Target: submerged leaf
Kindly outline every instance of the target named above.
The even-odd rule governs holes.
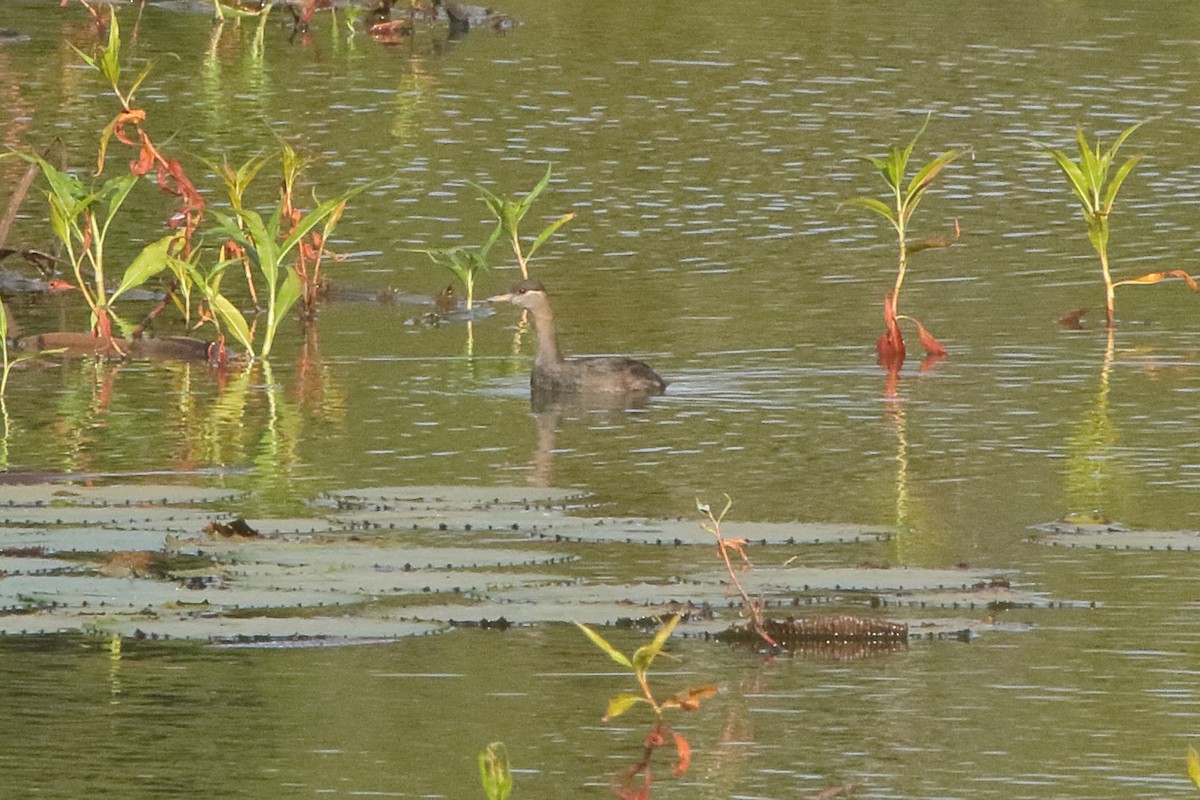
[[[947,248],[952,246],[960,240],[961,232],[959,221],[955,218],[954,225],[954,233],[953,237],[940,236],[934,235],[906,243],[906,248],[909,256],[924,250]]]

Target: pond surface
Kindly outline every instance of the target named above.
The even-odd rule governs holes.
[[[1129,124],[1151,118],[1121,152],[1144,153],[1111,218],[1116,274],[1197,267],[1200,103],[1193,6],[1171,2],[1010,4],[766,2],[747,8],[513,0],[504,8],[523,23],[504,37],[482,31],[448,42],[444,23],[389,47],[317,13],[309,39],[294,37],[278,10],[258,47],[252,22],[213,28],[208,16],[165,2],[144,9],[126,57],[156,63],[139,95],[155,137],[172,149],[215,202],[220,185],[204,161],[240,163],[283,137],[315,156],[308,174],[321,197],[374,180],[338,226],[332,279],[367,295],[389,289],[431,297],[450,280],[413,249],[483,241],[491,223],[470,181],[510,195],[528,190],[552,162],[553,180],[530,214],[531,230],[570,210],[577,215],[532,262],[554,299],[562,346],[573,354],[629,354],[648,360],[672,385],[643,408],[529,410],[529,339],[513,352],[517,315],[508,307],[474,323],[425,324],[426,306],[345,300],[326,303],[310,337],[285,323],[271,364],[222,375],[201,365],[64,361],[19,370],[7,389],[8,429],[0,454],[9,472],[87,473],[97,485],[167,483],[228,492],[203,508],[263,522],[321,516],[313,501],[334,491],[413,485],[562,488],[584,497],[570,511],[583,516],[696,519],[695,498],[734,497],[730,521],[883,527],[885,540],[750,550],[759,568],[876,566],[996,571],[1047,602],[1018,604],[986,625],[987,608],[869,608],[864,596],[841,592],[821,610],[909,619],[956,617],[983,628],[971,641],[922,640],[894,653],[802,653],[770,661],[700,639],[677,637],[655,683],[665,692],[715,682],[724,692],[676,723],[694,745],[693,768],[680,780],[656,772],[656,798],[796,798],[852,783],[856,798],[1066,798],[1194,796],[1182,757],[1200,722],[1197,555],[1184,532],[1200,527],[1200,301],[1178,284],[1118,289],[1118,330],[1110,342],[1100,325],[1103,291],[1083,224],[1062,179],[1034,142],[1070,148],[1076,126],[1109,142]],[[518,771],[514,798],[605,797],[612,776],[635,762],[648,721],[645,710],[602,724],[606,699],[631,683],[571,625],[546,623],[504,630],[456,630],[357,647],[255,649],[131,639],[114,655],[105,636],[11,636],[0,641],[6,743],[0,746],[0,781],[21,797],[479,797],[474,756],[488,741],[503,740]],[[24,35],[0,45],[0,131],[7,146],[40,148],[59,136],[76,167],[86,168],[117,105],[68,44],[90,51],[97,36],[82,6],[10,1],[0,6],[0,26]],[[921,371],[915,349],[895,384],[874,364],[882,298],[894,276],[894,241],[875,219],[838,204],[884,186],[858,157],[910,138],[932,111],[915,158],[969,145],[974,150],[941,175],[913,220],[917,236],[963,231],[955,248],[916,255],[902,302],[950,349],[949,357]],[[565,558],[547,572],[604,586],[705,577],[719,566],[710,547],[647,547],[598,542],[487,542],[479,545]],[[1125,539],[1054,548],[1031,527],[1071,516],[1164,533],[1171,551]],[[87,328],[87,311],[70,295],[6,297],[27,331]],[[166,202],[148,189],[118,219],[117,264],[161,236]],[[9,244],[49,246],[45,206],[31,195]],[[509,262],[481,280],[485,295],[506,289],[517,269]],[[0,159],[0,198],[6,200],[23,166]],[[1082,330],[1062,330],[1055,321],[1082,306],[1093,309]],[[613,630],[613,641],[632,649],[646,633]],[[139,11],[120,11],[127,38]],[[454,530],[428,544],[453,546]]]

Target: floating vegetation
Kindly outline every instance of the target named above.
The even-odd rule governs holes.
[[[514,625],[576,621],[591,625],[654,627],[679,614],[683,636],[715,636],[742,623],[743,603],[729,593],[729,573],[708,569],[708,555],[663,567],[663,581],[629,581],[580,577],[603,551],[574,544],[712,545],[712,535],[690,520],[651,520],[588,516],[587,496],[580,491],[513,487],[392,487],[327,493],[312,502],[312,517],[246,518],[230,512],[242,496],[234,491],[148,484],[135,486],[46,484],[0,487],[0,510],[7,521],[0,531],[0,631],[9,632],[93,631],[109,635],[190,638],[244,644],[367,641],[468,626],[502,629]],[[912,619],[923,608],[987,609],[1054,606],[1057,601],[1030,591],[1012,590],[1005,575],[992,570],[798,566],[749,569],[739,575],[771,623],[797,641],[804,631],[840,626],[851,633],[845,610],[894,607],[910,619],[878,621],[879,625],[909,626],[910,636],[959,636],[989,623]],[[887,528],[847,524],[722,522],[723,534],[737,544],[778,546],[841,542],[874,543],[889,537]],[[817,622],[800,620],[799,608],[830,608]]]
[[[1169,551],[1200,552],[1200,531],[1186,531],[1133,530],[1117,523],[1099,522],[1075,523],[1071,522],[1055,522],[1035,527],[1044,534],[1034,538],[1037,542],[1051,546],[1140,551]]]

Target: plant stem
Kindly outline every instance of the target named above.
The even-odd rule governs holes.
[[[511,244],[515,255],[517,259],[523,280],[528,280],[529,276],[526,259],[523,255],[519,239],[515,230],[512,235]]]
[[[1106,300],[1106,317],[1107,327],[1111,330],[1115,324],[1115,296],[1114,287],[1109,268],[1107,253],[1106,248],[1100,248],[1099,251],[1102,273],[1105,286]]]
[[[898,301],[907,266],[906,231],[906,215],[903,198],[899,184],[895,188],[897,211],[894,225],[898,235],[898,264],[897,275],[891,298],[892,309],[898,314]]]

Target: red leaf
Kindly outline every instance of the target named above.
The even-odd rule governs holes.
[[[672,730],[671,732],[674,739],[678,756],[678,760],[673,769],[673,774],[677,777],[683,775],[688,769],[690,765],[691,749],[687,739]]]
[[[945,356],[949,353],[938,341],[919,321],[912,319],[918,329],[919,339],[927,354],[931,356]]]

